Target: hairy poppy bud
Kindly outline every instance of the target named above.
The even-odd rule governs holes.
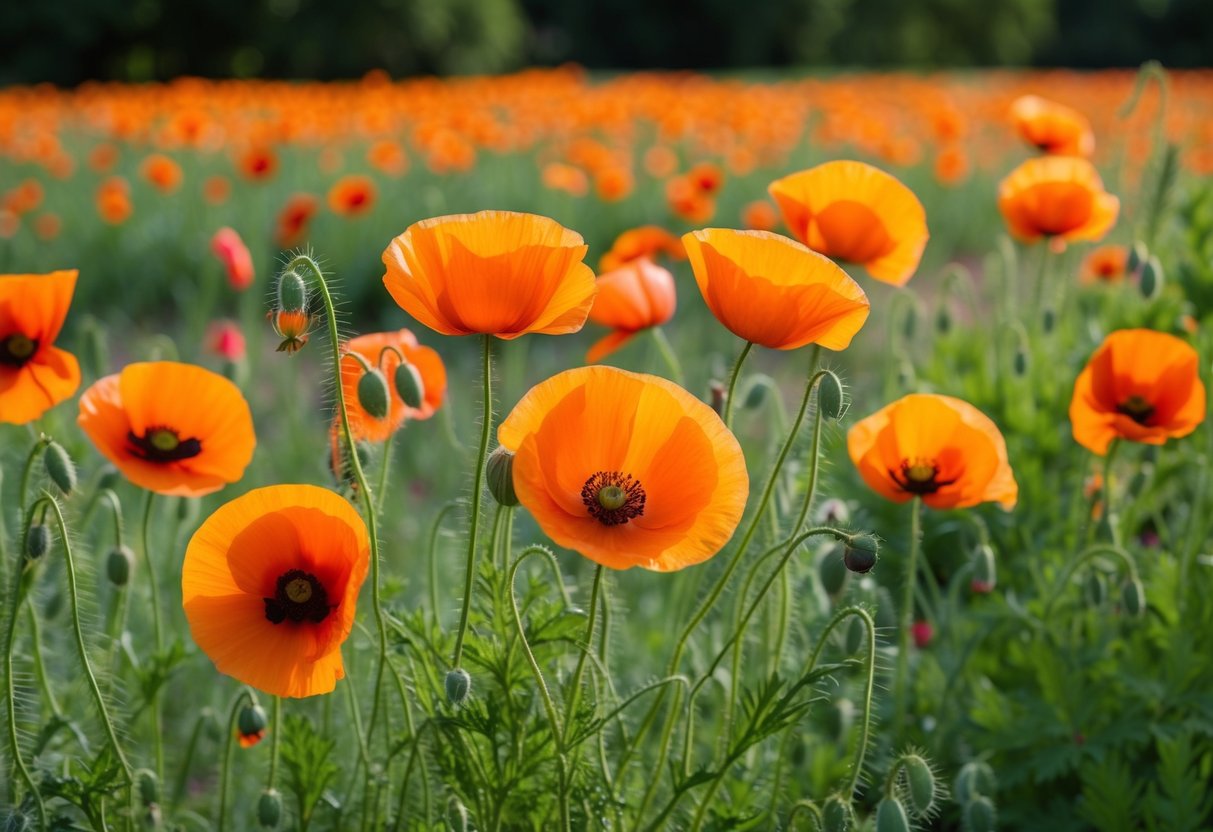
[[[843,561],[846,567],[850,571],[862,574],[871,571],[877,563],[879,546],[877,539],[872,535],[863,533],[853,535],[846,541]]]
[[[833,700],[827,708],[825,717],[827,734],[836,742],[844,742],[849,736],[854,721],[855,705],[846,697]],[[860,623],[861,632],[864,626],[857,619],[853,619],[856,623]]]
[[[308,297],[307,285],[302,276],[293,270],[283,271],[279,278],[277,288],[277,303],[280,310],[290,312],[297,312],[307,309]]]
[[[818,395],[818,405],[824,418],[834,421],[841,419],[846,411],[843,386],[837,375],[830,371],[826,371],[819,382]]]
[[[1143,297],[1150,300],[1157,298],[1162,290],[1164,279],[1164,273],[1160,262],[1156,256],[1150,256],[1141,269],[1140,290]]]
[[[773,382],[769,376],[758,374],[748,380],[743,396],[742,407],[748,410],[757,410],[765,400],[769,387]]]
[[[823,588],[828,595],[835,596],[839,594],[845,586],[848,570],[844,561],[843,552],[840,547],[829,547],[820,557],[818,563],[818,574]]]
[[[105,489],[113,489],[122,478],[116,467],[111,464],[106,464],[103,468],[97,482],[97,487],[98,491]]]
[[[953,790],[956,800],[961,803],[967,803],[983,794],[993,793],[996,785],[993,769],[986,763],[981,761],[972,761],[963,765],[957,776]]]
[[[838,794],[833,794],[827,798],[822,808],[822,826],[823,832],[850,832],[854,824],[854,816],[850,802]]]
[[[134,561],[134,554],[127,546],[123,545],[110,550],[107,556],[106,565],[106,573],[109,580],[115,587],[124,587],[129,581]]]
[[[1149,251],[1144,241],[1138,240],[1132,246],[1129,251],[1126,262],[1126,268],[1129,273],[1135,273],[1142,268],[1142,267],[1149,258]]]
[[[456,706],[462,704],[470,694],[471,678],[467,671],[461,668],[457,668],[449,671],[446,675],[444,684],[446,696],[449,703]]]
[[[49,477],[64,495],[68,495],[77,487],[77,475],[75,467],[70,457],[64,448],[58,443],[52,440],[46,447],[44,455],[44,464]]]
[[[49,527],[43,524],[32,524],[28,529],[25,549],[27,557],[31,560],[37,560],[47,553],[51,544],[51,535]]]
[[[938,792],[935,775],[929,763],[919,754],[908,754],[901,759],[908,786],[907,793],[911,811],[915,817],[922,817],[929,814],[935,807],[935,803]]]
[[[413,365],[407,362],[403,362],[395,369],[394,380],[396,390],[407,407],[414,408],[420,408],[424,400],[424,385],[418,369]]]
[[[1138,617],[1143,614],[1146,608],[1146,602],[1143,584],[1137,578],[1131,577],[1122,584],[1121,589],[1122,604],[1127,614],[1133,617]]]
[[[1013,359],[1013,371],[1017,376],[1022,377],[1027,374],[1029,363],[1029,354],[1025,344],[1019,344],[1016,348]]]
[[[358,382],[357,393],[359,404],[373,418],[382,419],[387,417],[389,410],[389,402],[390,396],[386,380],[382,372],[374,367],[364,372]]]
[[[237,723],[238,738],[242,747],[249,747],[259,742],[265,736],[267,724],[267,717],[263,708],[257,704],[249,704],[244,706],[238,714]]]
[[[141,801],[146,806],[160,803],[160,785],[157,776],[153,771],[146,769],[140,769],[135,774]]]
[[[967,832],[994,832],[996,825],[996,813],[994,805],[988,797],[978,796],[964,803],[962,811],[962,828]]]
[[[859,653],[864,647],[867,635],[867,625],[859,616],[852,616],[846,630],[844,642],[844,649],[847,655],[854,655]]]
[[[878,803],[876,818],[876,832],[910,832],[910,826],[904,805],[896,797],[885,797]]]
[[[257,813],[259,823],[261,827],[269,829],[277,827],[282,813],[282,799],[280,794],[276,789],[270,788],[263,791],[259,797]]]
[[[974,564],[973,579],[970,586],[975,593],[988,594],[997,586],[997,572],[995,552],[989,544],[982,544],[977,549],[974,556]]]
[[[497,502],[501,505],[511,507],[519,505],[513,482],[513,464],[514,454],[506,448],[499,446],[490,454],[486,463],[486,477],[489,491]]]

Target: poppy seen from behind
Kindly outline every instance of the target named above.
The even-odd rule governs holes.
[[[664,324],[673,316],[676,306],[676,292],[673,274],[646,258],[641,258],[597,277],[598,292],[588,318],[595,323],[612,328],[612,332],[595,342],[587,354],[586,361],[592,363],[600,361],[621,348],[638,333],[646,329]]]

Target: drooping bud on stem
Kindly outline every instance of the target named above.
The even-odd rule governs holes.
[[[872,571],[878,560],[879,544],[875,536],[865,533],[859,533],[851,536],[845,543],[844,560],[847,570],[862,574]]]
[[[51,542],[51,533],[49,527],[40,523],[29,525],[26,540],[25,552],[28,560],[36,560],[45,555],[50,548]]]
[[[416,367],[407,361],[403,361],[397,367],[394,373],[394,381],[397,393],[408,408],[420,408],[424,401],[424,384],[420,373]]]
[[[470,694],[471,684],[471,678],[467,671],[462,668],[456,668],[448,671],[444,683],[446,696],[449,704],[457,706],[463,703]]]
[[[290,312],[296,312],[306,310],[308,305],[308,291],[306,281],[298,272],[292,269],[288,269],[280,274],[277,286],[277,305],[280,310]]]
[[[115,587],[124,587],[129,581],[134,562],[134,555],[130,548],[124,545],[111,549],[107,556],[106,565],[106,573],[109,580]]]
[[[514,454],[506,448],[499,446],[489,455],[486,465],[486,476],[489,492],[500,505],[511,507],[519,505],[513,482],[513,464]]]
[[[825,802],[822,809],[822,826],[823,832],[850,832],[854,825],[854,815],[850,802],[846,800],[839,794],[832,794]]]
[[[995,552],[988,543],[982,543],[974,553],[973,572],[973,578],[971,584],[972,591],[981,594],[987,594],[993,591],[997,584],[997,572]]]
[[[910,825],[905,808],[897,797],[885,797],[878,803],[876,818],[876,832],[910,832]]]
[[[259,798],[257,811],[258,821],[261,827],[268,829],[276,828],[280,820],[282,812],[282,799],[280,794],[276,789],[268,788],[262,792]]]
[[[51,440],[47,445],[44,455],[44,462],[48,477],[52,480],[60,491],[66,496],[76,489],[77,481],[77,474],[75,466],[67,452],[58,442]]]
[[[833,421],[838,421],[844,416],[847,408],[842,382],[833,371],[826,371],[819,382],[818,395],[818,405],[824,418]]]
[[[929,763],[920,754],[908,754],[902,757],[902,764],[906,777],[909,808],[914,816],[920,818],[932,812],[938,793],[935,775]]]
[[[1149,300],[1157,298],[1161,293],[1164,282],[1164,273],[1160,262],[1156,256],[1150,256],[1142,266],[1140,282],[1140,290],[1143,297]]]

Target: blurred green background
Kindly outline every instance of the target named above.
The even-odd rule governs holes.
[[[525,66],[576,62],[593,69],[677,68],[722,69],[799,66],[864,67],[1061,66],[1086,67],[1135,66],[1152,57],[1173,68],[1207,64],[1213,42],[1213,1],[1201,0],[747,0],[741,15],[736,0],[616,0],[584,3],[565,0],[378,0],[354,4],[313,0],[14,0],[0,4],[0,84],[43,82],[71,85],[90,79],[145,81],[184,75],[329,79],[355,77],[378,67],[394,75],[503,72]]]

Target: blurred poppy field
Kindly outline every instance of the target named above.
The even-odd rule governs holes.
[[[0,87],[0,582],[4,595],[0,829],[717,830],[1206,830],[1213,824],[1213,509],[1207,391],[1213,334],[1213,72],[1142,70],[711,75],[683,72],[594,74],[573,66],[492,76],[395,80],[378,71],[352,82],[212,81]]]

